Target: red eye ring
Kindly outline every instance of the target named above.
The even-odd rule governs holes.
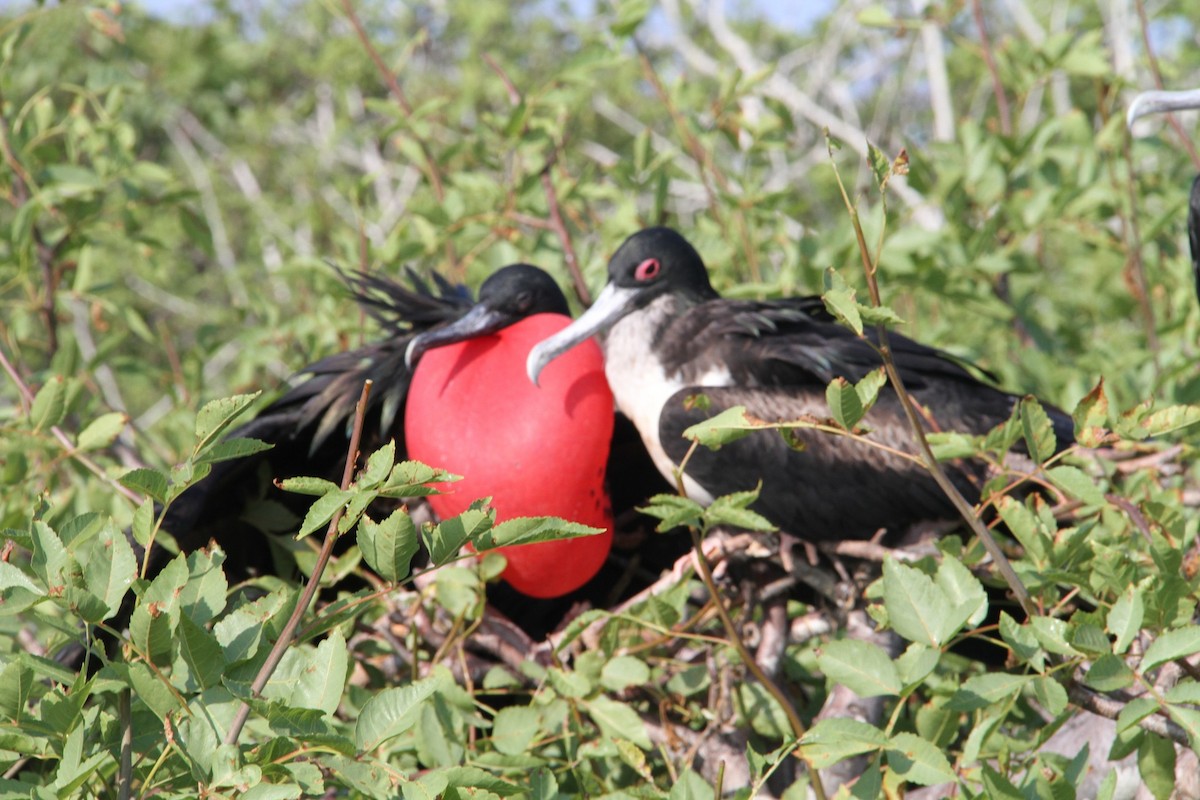
[[[654,258],[648,258],[643,261],[636,267],[634,275],[635,280],[642,282],[648,281],[657,277],[661,270],[661,265],[658,259]]]

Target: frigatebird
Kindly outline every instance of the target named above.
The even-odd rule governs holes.
[[[534,384],[548,363],[593,334],[608,329],[603,345],[607,376],[619,410],[633,421],[657,466],[668,479],[690,448],[683,429],[733,406],[744,406],[749,416],[770,422],[829,417],[825,387],[837,376],[856,382],[882,365],[874,334],[862,338],[830,318],[813,297],[760,301],[722,299],[712,287],[702,257],[682,235],[669,228],[655,226],[632,235],[614,253],[608,267],[609,281],[591,308],[566,329],[533,348],[526,367]],[[682,484],[690,497],[705,503],[720,495],[762,486],[755,508],[786,531],[813,541],[867,536],[882,528],[900,530],[914,522],[953,517],[954,509],[921,464],[845,437],[797,429],[798,448],[773,431],[761,430],[717,450],[697,449],[687,462]],[[893,332],[888,338],[896,365],[908,392],[929,411],[931,427],[980,434],[1009,418],[1019,397],[986,385],[954,357]],[[918,452],[895,391],[885,387],[864,420],[874,440],[908,453]],[[973,462],[947,464],[952,480],[969,499],[977,499],[984,466]],[[1058,409],[1048,409],[1060,448],[1074,441],[1071,420]]]
[[[1126,117],[1127,127],[1131,127],[1137,119],[1148,114],[1200,109],[1200,89],[1179,91],[1150,91],[1139,94],[1130,105]],[[1189,205],[1187,226],[1196,294],[1200,299],[1200,174],[1193,179],[1189,197]]]
[[[215,464],[213,472],[171,505],[163,524],[184,550],[196,549],[214,539],[227,551],[227,571],[238,577],[275,571],[270,542],[261,532],[294,530],[301,508],[295,497],[275,488],[273,481],[296,475],[312,475],[338,480],[344,461],[355,404],[365,379],[373,380],[361,450],[367,452],[393,438],[400,454],[406,451],[405,420],[411,395],[431,396],[409,366],[411,359],[432,349],[469,339],[480,344],[479,364],[505,355],[512,360],[510,371],[525,384],[521,372],[529,346],[551,331],[543,326],[518,354],[495,349],[496,334],[514,323],[548,317],[569,322],[567,301],[553,279],[540,268],[520,263],[500,269],[481,285],[478,303],[472,303],[468,291],[435,277],[436,292],[410,272],[412,290],[384,277],[358,273],[345,276],[360,305],[388,329],[388,336],[362,347],[328,357],[299,372],[307,377],[230,436],[263,440],[274,448],[246,458]],[[477,427],[491,425],[503,448],[511,448],[516,438],[503,409],[496,409],[495,399],[508,393],[503,383],[444,405],[425,403],[408,430],[423,436],[434,426],[458,436],[456,417],[469,414]],[[583,490],[604,498],[603,469],[610,439],[605,433],[600,453],[589,453],[587,480],[577,479],[567,464],[556,466],[557,473],[538,489],[553,500],[541,511],[535,495],[524,501],[498,496],[497,507],[506,517],[562,514],[558,502],[563,494]],[[573,403],[589,397],[588,410],[604,409],[599,421],[587,419],[585,425],[612,427],[612,400],[604,383],[598,349],[593,358],[591,379],[576,385],[569,370],[561,377],[579,393]],[[466,474],[479,496],[504,495],[516,472],[511,460],[500,475],[486,472],[497,462],[485,458],[477,471],[470,459],[455,464],[455,471]],[[548,398],[542,398],[523,435],[536,438],[539,426],[555,423]],[[580,539],[561,543],[569,553],[572,544],[580,543],[594,572],[597,567],[596,544]],[[486,457],[498,443],[477,436],[469,442],[475,454]],[[598,458],[601,473],[598,479],[589,465]]]

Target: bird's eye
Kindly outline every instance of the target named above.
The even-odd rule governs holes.
[[[640,263],[635,269],[634,278],[640,282],[645,282],[653,279],[657,277],[661,270],[661,265],[658,259],[652,258],[648,258]]]

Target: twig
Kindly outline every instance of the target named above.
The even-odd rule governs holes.
[[[373,44],[354,8],[353,0],[342,0],[342,8],[367,53],[393,97],[405,114],[412,116],[413,109],[407,98],[394,73],[387,65]],[[421,138],[414,135],[412,139],[418,147],[425,162],[426,172],[435,196],[439,203],[445,200],[444,182],[439,166],[426,142]],[[446,241],[446,255],[451,269],[457,269],[458,261],[452,242]]]
[[[983,57],[991,79],[999,117],[1000,131],[1004,136],[1009,136],[1012,132],[1010,108],[992,51],[992,46],[987,31],[980,0],[972,0],[972,10],[975,23],[979,34]]]
[[[346,509],[344,504],[334,514],[327,528],[325,539],[311,574],[297,603],[262,667],[251,685],[251,695],[257,699],[289,647],[300,622],[316,594],[322,574],[328,563],[338,538],[338,527]],[[343,491],[348,489],[354,474],[358,451],[365,419],[367,402],[373,381],[365,380],[356,409],[354,426],[347,453],[346,462],[340,486]],[[224,744],[235,744],[248,718],[250,711],[249,703],[243,701],[224,739]]]
[[[904,411],[926,467],[930,474],[983,545],[1024,611],[1030,619],[1037,614],[1028,591],[1015,572],[989,530],[982,524],[974,510],[951,481],[930,447],[912,397],[906,389],[893,359],[886,328],[877,324],[878,349],[890,383]],[[873,262],[856,208],[849,197],[834,163],[834,173],[854,229],[872,304],[875,308],[882,305],[876,273],[878,265]],[[881,189],[886,214],[886,183]],[[828,155],[833,164],[833,152],[830,146]]]
[[[566,265],[572,280],[577,297],[584,306],[591,306],[592,299],[583,276],[573,244],[562,215],[560,203],[553,182],[551,171],[557,160],[559,147],[556,142],[555,150],[541,171],[540,178],[547,201],[549,218],[545,226],[556,234],[563,248]],[[489,54],[483,53],[482,59],[501,81],[505,87],[510,103],[514,108],[522,102],[522,94],[500,65]]]
[[[67,451],[67,456],[78,462],[124,497],[139,505],[143,502],[143,498],[108,475],[104,469],[85,455],[77,450],[70,438],[58,425],[49,427],[51,432]],[[17,372],[5,354],[4,350],[0,347],[0,364],[16,386],[24,403],[31,407],[34,397],[33,393]]]
[[[1069,699],[1078,707],[1108,719],[1116,720],[1127,704],[1094,693],[1074,682],[1068,689]],[[1190,746],[1188,734],[1182,727],[1170,720],[1158,715],[1150,715],[1139,721],[1138,725],[1148,731],[1184,746]]]
[[[1135,0],[1135,5],[1139,19],[1143,48],[1153,76],[1156,88],[1160,90],[1165,89],[1160,67],[1149,34],[1149,23],[1143,0]],[[1190,135],[1185,131],[1176,116],[1169,112],[1166,116],[1168,122],[1187,151],[1196,169],[1200,170],[1200,157]]]

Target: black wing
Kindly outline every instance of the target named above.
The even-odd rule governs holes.
[[[299,381],[255,417],[229,435],[257,439],[273,445],[271,449],[247,458],[215,464],[209,476],[183,494],[169,509],[164,526],[187,551],[217,540],[227,552],[235,575],[269,571],[272,566],[271,544],[259,534],[265,529],[294,530],[297,517],[310,499],[276,490],[272,481],[303,474],[340,481],[355,409],[365,379],[374,381],[368,405],[361,450],[367,453],[393,438],[403,454],[403,410],[411,378],[403,357],[412,336],[455,320],[472,307],[470,292],[435,275],[435,290],[409,269],[407,276],[411,288],[385,277],[356,272],[342,274],[358,303],[384,326],[388,336],[360,348],[327,357],[296,373]]]
[[[665,334],[679,341],[663,341],[664,352],[680,354],[675,364],[685,381],[700,380],[706,369],[701,352],[728,368],[730,387],[685,388],[669,400],[660,417],[660,437],[667,454],[678,463],[689,447],[681,435],[685,428],[732,406],[744,405],[751,416],[770,421],[827,418],[826,385],[838,376],[855,382],[882,365],[873,334],[866,339],[812,312],[817,297],[768,302],[716,301],[696,306]],[[869,536],[882,526],[895,529],[917,521],[953,516],[954,508],[921,466],[899,455],[843,437],[798,429],[799,449],[792,447],[775,431],[760,431],[713,452],[700,447],[692,456],[686,472],[712,495],[750,489],[761,479],[763,484],[757,508],[779,525],[807,538],[824,539]],[[981,434],[1007,419],[1019,398],[982,382],[957,358],[892,332],[888,337],[901,378],[916,400],[930,412],[927,428]],[[902,453],[917,453],[896,393],[886,386],[863,424],[871,430],[871,439]],[[970,499],[978,496],[977,484],[985,473],[979,464],[950,464],[952,479]],[[1049,407],[1061,448],[1073,442],[1070,417]],[[700,393],[708,399],[707,411],[686,399]],[[689,361],[682,358],[685,346],[694,355]]]

